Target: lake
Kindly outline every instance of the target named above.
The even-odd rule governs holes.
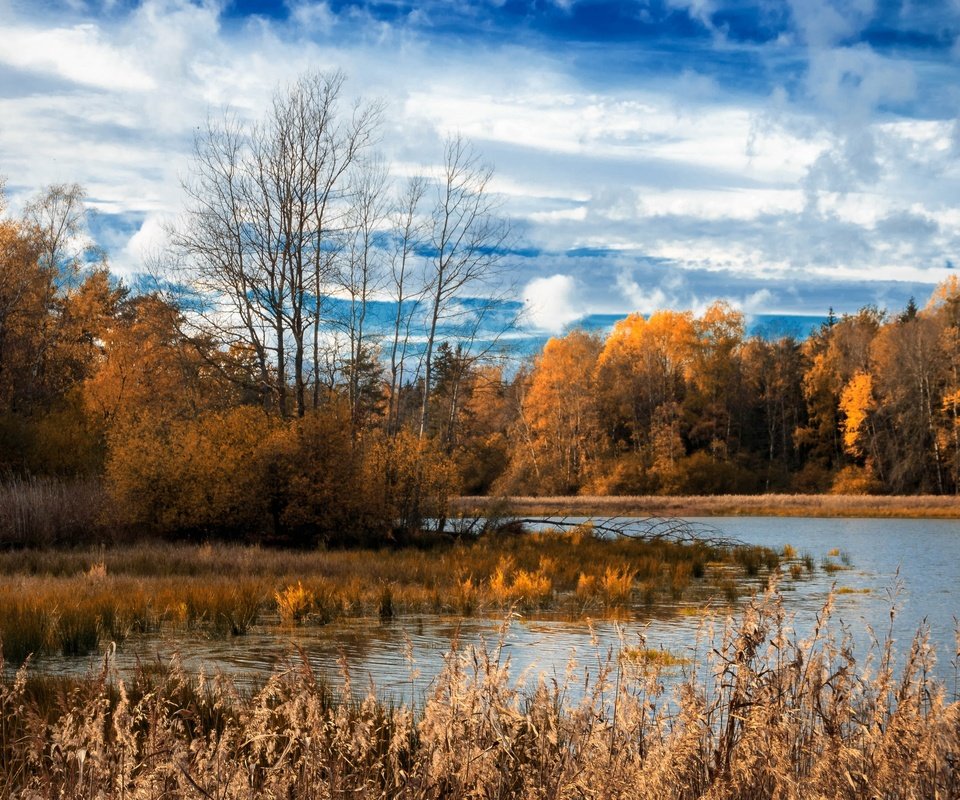
[[[573,656],[582,669],[596,670],[597,662],[624,645],[664,649],[679,657],[698,660],[705,649],[704,631],[738,610],[719,598],[710,605],[715,613],[699,614],[692,603],[658,604],[653,610],[638,609],[626,619],[569,620],[549,615],[529,617],[514,615],[508,620],[479,617],[459,618],[419,615],[382,622],[377,618],[344,620],[324,626],[289,629],[266,621],[241,638],[205,639],[187,635],[129,637],[114,655],[115,665],[123,674],[139,661],[151,661],[177,650],[189,670],[224,671],[241,684],[256,685],[274,670],[296,659],[296,647],[306,654],[314,668],[338,681],[345,667],[356,690],[373,682],[381,696],[407,701],[420,699],[438,673],[455,637],[463,645],[500,643],[517,679],[542,673],[563,677]],[[960,521],[943,520],[717,517],[693,521],[716,528],[722,535],[779,550],[789,544],[800,554],[810,554],[816,565],[815,572],[794,579],[787,574],[780,583],[786,606],[799,633],[808,631],[833,586],[837,589],[833,627],[844,626],[853,638],[858,662],[864,658],[871,643],[871,629],[882,639],[891,627],[890,610],[896,608],[892,629],[899,653],[906,653],[919,626],[927,625],[938,654],[937,675],[954,689],[956,649],[955,622],[960,613]],[[80,675],[97,667],[101,659],[44,657],[35,660],[36,671]],[[829,573],[821,567],[825,559],[841,569]],[[759,578],[753,585],[758,590],[764,583]]]

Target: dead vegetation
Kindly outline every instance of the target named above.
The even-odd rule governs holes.
[[[757,494],[751,495],[720,494],[696,496],[541,496],[496,498],[480,497],[461,497],[454,501],[454,508],[461,512],[481,512],[493,506],[520,516],[548,515],[569,516],[675,517],[680,516],[775,516],[905,518],[960,518],[960,497],[947,495],[885,496],[815,494]]]
[[[571,664],[566,677],[516,683],[501,648],[450,650],[443,672],[419,706],[386,705],[372,692],[360,698],[347,686],[335,692],[303,662],[272,677],[253,695],[240,694],[226,677],[188,676],[173,657],[163,670],[143,670],[129,683],[116,678],[107,663],[100,675],[76,683],[31,677],[27,666],[0,686],[0,795],[12,798],[410,798],[782,798],[948,798],[960,795],[960,705],[929,675],[934,656],[921,633],[896,671],[892,642],[879,643],[864,661],[857,661],[846,639],[832,633],[829,601],[811,635],[799,641],[789,628],[779,596],[771,591],[752,600],[737,623],[703,641],[704,659],[689,665],[667,658],[602,658],[587,668]],[[669,682],[664,675],[679,668],[684,674]]]

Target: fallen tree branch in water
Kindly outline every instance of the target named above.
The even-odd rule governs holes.
[[[540,529],[556,528],[562,530],[572,530],[579,527],[589,528],[598,538],[627,538],[647,542],[668,542],[678,544],[692,544],[696,543],[719,548],[733,548],[746,544],[736,538],[724,536],[720,529],[709,523],[672,517],[649,516],[644,518],[618,517],[595,519],[594,518],[547,517],[511,518],[510,524],[518,526],[536,526]]]

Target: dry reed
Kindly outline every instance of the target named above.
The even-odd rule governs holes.
[[[106,502],[105,494],[99,482],[93,479],[66,481],[53,478],[15,478],[0,482],[0,546],[8,547],[31,546],[46,546],[90,540],[92,534],[100,529],[101,518]]]
[[[707,662],[690,666],[652,651],[637,659],[607,657],[587,670],[571,664],[565,679],[540,679],[535,686],[513,682],[502,648],[451,650],[446,666],[419,708],[383,704],[373,692],[357,700],[347,686],[337,696],[306,664],[274,675],[253,696],[240,694],[226,677],[188,676],[176,663],[160,673],[141,672],[129,684],[114,676],[107,665],[98,677],[57,686],[30,679],[27,667],[0,685],[0,796],[7,798],[269,798],[540,799],[606,798],[788,800],[807,798],[952,798],[960,795],[960,706],[929,673],[934,655],[920,634],[896,675],[890,641],[859,664],[844,637],[837,639],[828,623],[829,602],[811,635],[801,641],[791,632],[778,596],[771,592],[753,599],[738,622],[704,643]],[[683,670],[667,692],[664,670]]]
[[[484,497],[461,497],[453,502],[454,510],[466,513],[482,514],[488,508],[497,508],[502,513],[510,512],[519,516],[665,516],[804,516],[835,517],[960,518],[960,497],[953,495],[882,496],[844,495],[760,494],[756,495],[666,496],[577,496],[492,498]]]

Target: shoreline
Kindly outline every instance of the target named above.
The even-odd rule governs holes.
[[[494,507],[498,512],[518,516],[548,516],[701,517],[744,516],[858,518],[960,519],[960,497],[936,495],[899,496],[766,494],[756,495],[662,496],[585,496],[507,497],[463,496],[452,500],[452,512],[461,514],[482,513]]]

